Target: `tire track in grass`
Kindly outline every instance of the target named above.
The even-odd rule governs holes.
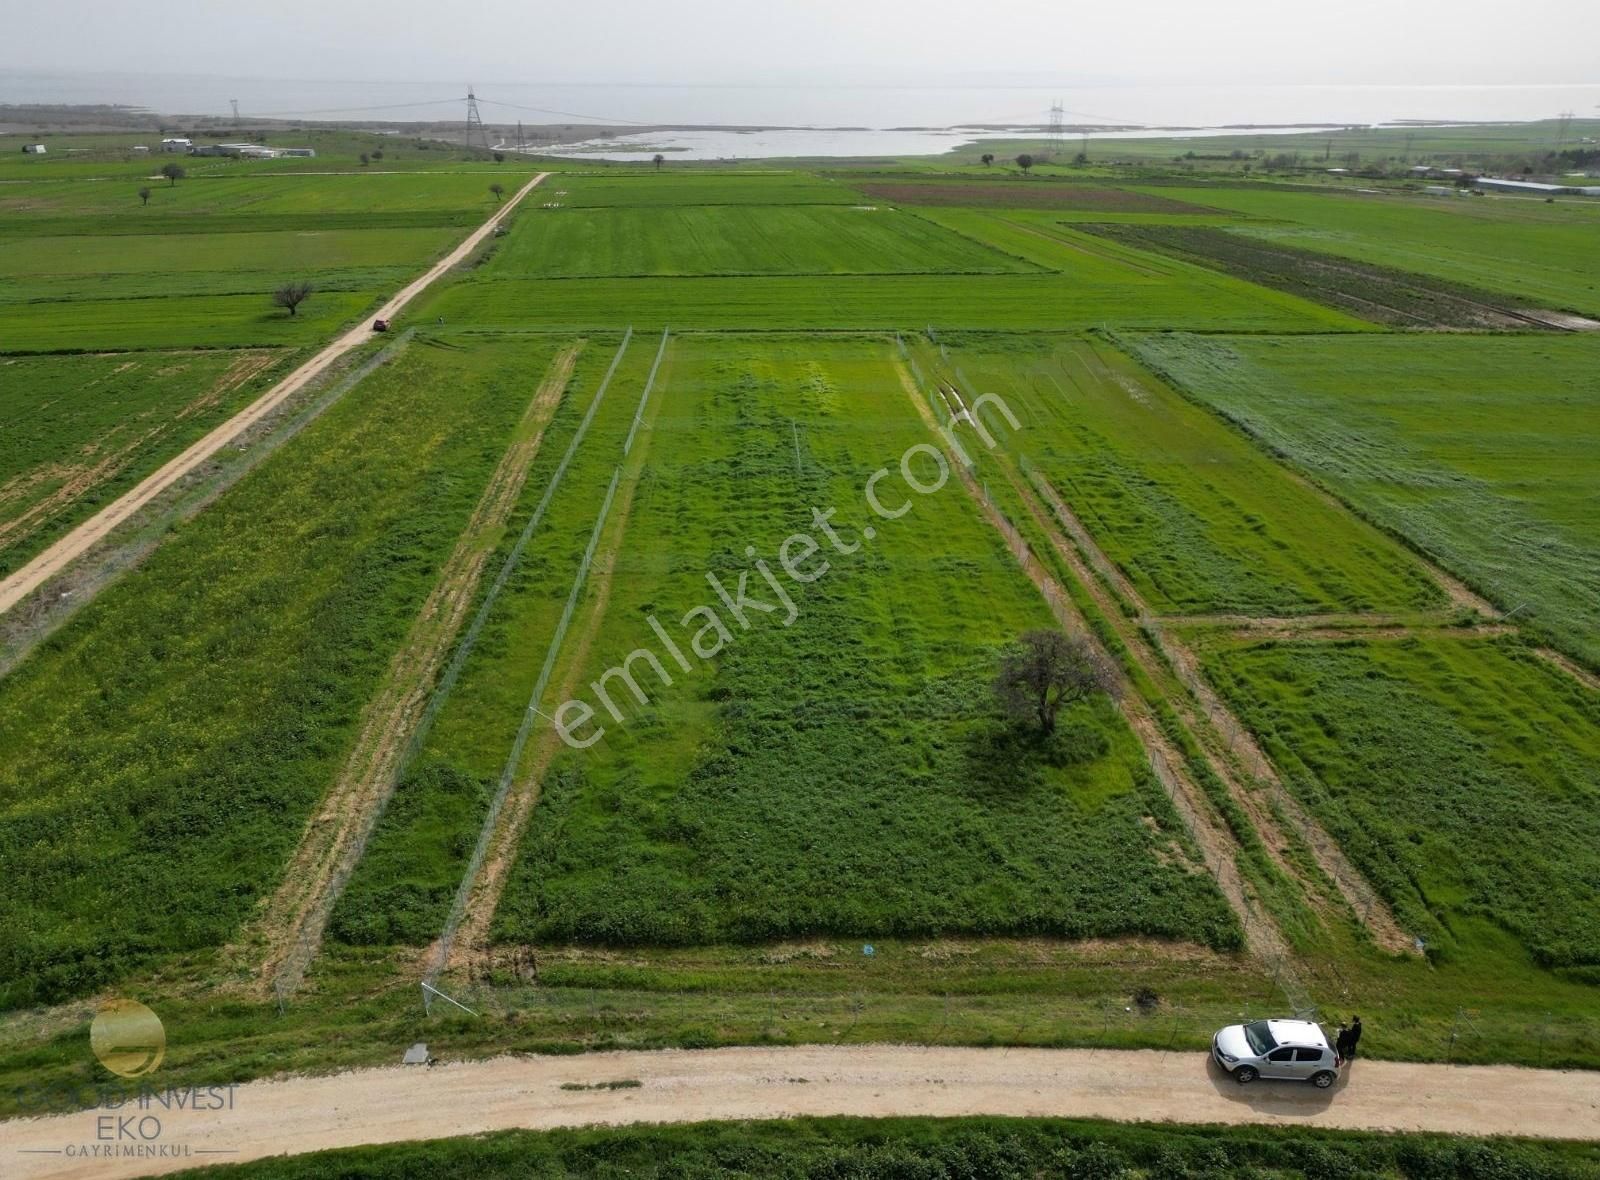
[[[1144,747],[1157,778],[1200,851],[1205,865],[1245,930],[1247,948],[1253,954],[1278,966],[1284,991],[1296,1008],[1305,1006],[1305,992],[1293,970],[1289,945],[1272,918],[1252,902],[1236,864],[1241,850],[1230,833],[1215,819],[1202,791],[1188,776],[1181,753],[1175,749],[1144,701],[1134,693],[1124,693],[1118,707]],[[984,520],[1006,539],[1008,550],[1045,600],[1061,626],[1085,635],[1114,667],[1118,663],[1073,604],[1068,592],[1023,545],[1021,553],[1012,539],[1015,529],[985,494],[976,477],[945,440],[945,436],[906,365],[897,358],[893,362],[902,386],[926,427],[937,438],[963,488]],[[1073,563],[1080,579],[1087,575]]]
[[[259,954],[259,977],[282,993],[296,989],[319,948],[332,910],[399,780],[423,721],[431,690],[474,600],[485,564],[518,501],[545,432],[566,389],[582,344],[577,342],[556,355],[535,392],[511,442],[489,480],[472,515],[378,689],[365,710],[352,750],[318,812],[311,819],[276,891],[241,943],[249,948],[265,943]]]
[[[536,804],[543,778],[557,751],[558,737],[552,727],[539,734],[525,770],[518,771],[538,719],[549,717],[542,707],[579,605],[614,503],[621,501],[609,547],[600,556],[594,594],[576,636],[557,694],[571,697],[607,610],[614,572],[648,446],[641,448],[636,456],[629,455],[638,428],[644,421],[649,399],[670,335],[665,328],[624,445],[623,454],[599,509],[591,535],[500,778],[497,789],[440,938],[426,950],[423,960],[426,980],[432,984],[454,963],[479,952],[484,945],[531,809]]]

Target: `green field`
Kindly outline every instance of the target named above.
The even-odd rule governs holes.
[[[1409,610],[1441,605],[1444,597],[1424,572],[1399,546],[1284,471],[1240,434],[1169,389],[1112,346],[1091,340],[1057,341],[1023,336],[953,342],[944,363],[933,349],[922,350],[922,365],[964,384],[969,404],[975,394],[999,394],[1018,417],[1023,429],[1003,433],[1007,445],[1052,483],[1156,614],[1232,613],[1286,615],[1342,610]],[[986,420],[1000,430],[1002,422],[990,412]]]
[[[877,530],[854,554],[827,553],[827,574],[796,590],[793,625],[758,616],[711,665],[663,687],[640,665],[652,699],[646,708],[623,696],[625,717],[584,753],[565,752],[545,781],[521,857],[498,913],[500,939],[661,945],[767,941],[812,935],[1049,934],[1076,938],[1138,933],[1236,946],[1239,931],[1206,876],[1186,870],[1183,832],[1116,711],[1106,702],[1072,711],[1056,742],[1034,747],[1010,734],[987,699],[999,647],[1050,615],[959,490],[949,486]],[[926,439],[891,368],[888,343],[726,342],[679,340],[642,481],[615,564],[610,606],[579,681],[589,685],[638,646],[655,645],[649,615],[676,631],[683,615],[712,598],[707,573],[733,583],[755,553],[774,555],[787,534],[814,530],[810,509],[835,506],[846,542],[870,517],[860,491],[872,472]]]
[[[1430,555],[1568,652],[1600,667],[1600,515],[1595,512],[1594,489],[1600,476],[1600,339],[1585,334],[1559,338],[1469,337],[1432,335],[1227,339],[1165,334],[1141,339],[1140,355],[1381,526]]]
[[[576,208],[753,205],[851,205],[863,203],[860,194],[846,183],[804,172],[774,170],[759,172],[658,172],[627,175],[580,173],[554,175],[536,197],[536,204],[551,201]]]
[[[425,944],[438,936],[512,744],[591,529],[598,505],[616,465],[651,361],[651,348],[637,336],[598,408],[582,444],[556,483],[545,514],[492,608],[451,695],[443,702],[428,738],[404,774],[334,915],[333,937],[359,945]],[[588,342],[532,466],[506,538],[489,563],[497,574],[549,488],[616,352],[620,338],[601,334]],[[502,345],[510,353],[527,346],[513,338]]]
[[[910,215],[885,209],[799,205],[779,208],[752,206],[592,209],[577,211],[536,210],[520,218],[513,234],[500,246],[487,273],[494,276],[567,277],[651,275],[682,275],[1001,272],[1032,270],[1029,264]]]
[[[292,362],[294,354],[255,350],[0,359],[0,415],[8,424],[0,440],[0,575],[11,571],[64,530],[119,493],[244,404]]]
[[[271,303],[269,285],[252,294],[182,295],[102,299],[84,298],[0,305],[0,354],[158,349],[298,346],[322,342],[342,327],[376,307],[392,292],[376,289],[361,291],[325,290],[314,294],[293,317]],[[89,294],[94,288],[76,287],[74,293]]]
[[[1438,1136],[1332,1132],[1296,1127],[1235,1128],[1137,1125],[1057,1119],[961,1118],[862,1118],[795,1119],[646,1127],[614,1127],[544,1132],[503,1132],[477,1137],[341,1150],[184,1172],[198,1180],[312,1180],[333,1174],[351,1180],[447,1175],[467,1180],[596,1180],[622,1175],[648,1180],[674,1180],[687,1176],[733,1180],[807,1180],[823,1176],[849,1180],[915,1176],[924,1180],[1015,1177],[1207,1177],[1245,1174],[1261,1180],[1300,1180],[1312,1176],[1360,1176],[1369,1180],[1416,1180],[1420,1177],[1459,1177],[1465,1180],[1582,1180],[1600,1174],[1593,1147],[1579,1144],[1466,1139]]]
[[[1207,670],[1268,749],[1295,794],[1313,809],[1393,906],[1407,928],[1425,938],[1437,957],[1480,956],[1514,971],[1516,942],[1544,967],[1584,967],[1591,983],[1600,964],[1600,914],[1594,906],[1593,883],[1600,872],[1600,705],[1594,693],[1517,645],[1449,638],[1327,644],[1220,644],[1207,652]]]
[[[172,1032],[168,1075],[209,1082],[383,1061],[419,1039],[441,1055],[771,1042],[1095,1045],[1196,1049],[1241,1013],[1367,1014],[1375,1056],[1587,1067],[1600,1063],[1595,905],[1600,720],[1593,683],[1543,644],[1600,669],[1599,333],[1428,331],[1370,313],[1372,276],[1403,271],[1396,307],[1447,289],[1506,306],[1596,309],[1595,209],[1570,201],[1422,198],[1402,171],[1368,196],[1258,157],[1167,164],[1152,147],[1136,166],[1050,164],[1028,178],[962,158],[807,169],[562,162],[493,239],[397,319],[419,333],[297,435],[279,422],[199,474],[170,526],[165,507],[118,533],[80,595],[37,594],[3,624],[33,646],[0,679],[0,860],[12,892],[0,918],[0,1010],[119,992],[153,997]],[[395,137],[327,132],[327,163],[204,161],[142,206],[126,136],[87,137],[85,157],[0,163],[0,575],[116,494],[419,273],[543,164]],[[992,682],[1007,643],[1056,622],[1091,634],[1118,671],[1120,695],[1074,703],[1053,738],[1001,713]],[[0,1020],[0,1108],[21,1080],[89,1078],[77,1009]],[[927,478],[950,406],[937,386],[1004,397],[1021,424],[932,494],[907,493],[901,459]],[[314,868],[308,973],[286,979],[258,915],[327,832],[356,833],[354,870]],[[577,367],[534,415],[545,431],[504,523],[473,516],[510,443],[530,440],[529,398],[573,347]],[[416,982],[460,895],[467,913],[439,983],[477,1015],[420,1008]],[[783,578],[796,609],[737,623],[706,574],[771,603],[756,560]],[[446,611],[418,618],[445,560],[465,541],[475,562]],[[786,537],[814,534],[828,571],[804,585],[779,568]],[[561,746],[550,722],[568,696],[593,708],[587,749]],[[721,605],[727,640],[691,656],[689,612]],[[1165,246],[1177,240],[1295,260],[1284,272]],[[407,752],[369,784],[340,774],[370,749]],[[1481,618],[1428,560],[1482,592],[1507,618]],[[288,277],[317,288],[294,318],[269,300]],[[1425,128],[1418,143],[1491,143],[1491,129]],[[405,638],[482,616],[423,655]],[[904,517],[874,518],[862,489],[880,467],[879,494]],[[812,512],[832,507],[843,547],[821,535]],[[610,671],[630,656],[645,702]],[[547,658],[552,687],[528,708]]]
[[[428,590],[548,357],[543,349],[444,352],[413,346],[161,547],[144,566],[113,585],[0,683],[0,847],[11,884],[0,936],[0,995],[8,1007],[83,993],[158,954],[215,946],[227,938],[276,879],[308,812],[331,782],[362,706]]]
[[[784,276],[542,280],[491,279],[450,287],[428,302],[427,311],[444,314],[450,323],[504,329],[528,326],[564,329],[615,326],[628,322],[689,328],[854,330],[935,327],[1060,331],[1102,325],[1151,329],[1174,326],[1223,331],[1303,331],[1358,330],[1366,325],[1293,297],[1244,285],[1178,283],[1136,276],[1093,277],[1105,264],[1086,262],[1087,278],[1074,273],[1026,275]]]
[[[1552,205],[1524,198],[1502,196],[1468,197],[1254,192],[1242,189],[1178,189],[1163,187],[1149,192],[1200,202],[1267,221],[1238,231],[1278,242],[1440,278],[1483,290],[1519,296],[1539,306],[1600,315],[1600,202],[1568,199]]]

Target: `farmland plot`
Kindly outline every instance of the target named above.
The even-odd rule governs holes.
[[[574,730],[579,741],[605,729],[586,750],[565,749],[547,777],[496,919],[498,940],[672,945],[763,941],[817,934],[1029,933],[1081,937],[1140,933],[1236,948],[1241,934],[1146,765],[1138,743],[1105,699],[1072,708],[1056,740],[1036,745],[997,719],[989,690],[999,648],[1026,627],[1050,625],[1050,613],[958,488],[919,497],[878,486],[886,507],[916,499],[905,515],[865,533],[864,481],[926,437],[890,364],[886,342],[680,339],[612,585],[610,604],[579,681],[597,719]],[[818,536],[811,583],[792,583],[792,625],[770,589],[746,630],[729,614],[724,644],[698,606],[720,609],[708,573],[729,587],[797,530]],[[673,682],[665,685],[641,658],[631,665],[649,700],[640,703],[606,671],[642,646],[657,650]],[[685,672],[661,645],[652,617],[688,651],[709,658]],[[821,535],[812,510],[829,511],[849,555]],[[609,684],[621,721],[595,695],[594,683]]]
[[[997,393],[1014,409],[1024,429],[1003,437],[1068,503],[1156,614],[1232,613],[1287,615],[1324,611],[1407,610],[1442,605],[1443,596],[1418,563],[1375,528],[1355,518],[1285,471],[1238,433],[1172,391],[1115,349],[1092,341],[1005,337],[986,343],[959,344],[949,350],[950,364],[970,382],[969,392]]]
[[[1392,336],[1226,339],[1163,335],[1141,338],[1139,354],[1392,533],[1398,534],[1466,580],[1568,652],[1600,666],[1600,520],[1593,493],[1600,479],[1600,340],[1584,335],[1557,338]]]
[[[309,811],[331,782],[364,704],[457,537],[553,349],[522,345],[439,351],[416,345],[378,372],[88,606],[0,683],[0,858],[7,866],[8,903],[0,917],[0,1001],[12,1005],[82,994],[165,952],[204,950],[227,939],[275,881]]]
[[[1502,296],[1371,263],[1339,260],[1320,253],[1207,226],[1103,224],[1083,228],[1120,243],[1204,262],[1232,275],[1322,303],[1344,312],[1390,326],[1471,329],[1545,328],[1533,312]]]
[[[931,323],[943,328],[1070,330],[1102,325],[1148,329],[1174,327],[1226,331],[1342,331],[1363,329],[1361,322],[1299,299],[1242,283],[1194,285],[1091,264],[1081,274],[883,275],[615,278],[552,280],[485,279],[443,290],[428,307],[453,323],[495,328],[538,326],[567,329],[668,324],[684,328],[742,328],[871,330],[919,329]]]
[[[45,544],[225,418],[292,362],[293,355],[266,350],[246,350],[0,359],[0,419],[7,424],[0,438],[0,575],[11,572]]]
[[[666,171],[631,175],[568,173],[552,177],[536,204],[552,202],[575,208],[755,205],[753,206],[863,204],[859,193],[841,181],[800,172],[739,172],[711,174]]]
[[[728,206],[586,210],[528,210],[496,254],[487,273],[496,276],[562,277],[697,274],[785,274],[1005,272],[1035,270],[1030,264],[917,218],[886,209],[823,206],[763,207]]]
[[[1593,693],[1516,645],[1456,638],[1388,642],[1215,644],[1206,654],[1207,671],[1262,741],[1296,797],[1313,810],[1392,905],[1401,921],[1442,955],[1505,954],[1505,930],[1544,967],[1600,966],[1600,704]]]
[[[335,939],[353,944],[426,943],[439,935],[519,726],[578,566],[598,505],[618,461],[654,351],[636,336],[597,408],[593,400],[619,345],[617,336],[592,339],[582,356],[528,475],[518,508],[510,519],[507,538],[486,565],[485,584],[492,581],[559,472],[546,512],[497,598],[425,743],[407,768],[333,916],[330,932]],[[562,460],[592,408],[594,417],[564,471]]]
[[[1103,185],[1041,181],[1012,177],[1001,180],[987,181],[975,178],[958,181],[941,180],[871,181],[856,185],[866,196],[887,203],[982,208],[1050,209],[1122,213],[1215,214],[1204,206],[1151,193]]]
[[[1551,205],[1522,199],[1391,196],[1305,193],[1237,188],[1162,188],[1155,192],[1247,214],[1263,220],[1240,232],[1282,243],[1521,297],[1540,306],[1600,315],[1600,202],[1568,200]]]
[[[379,303],[390,291],[374,288],[363,291],[323,291],[314,294],[293,317],[273,305],[266,290],[251,294],[175,295],[170,297],[73,299],[0,306],[0,354],[145,349],[269,347],[317,343]]]

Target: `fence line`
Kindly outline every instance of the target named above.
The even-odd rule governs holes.
[[[286,989],[297,985],[321,941],[327,919],[364,854],[366,846],[394,790],[418,756],[435,719],[450,696],[497,599],[519,562],[592,422],[632,337],[629,327],[589,407],[535,509],[506,558],[423,709],[390,778],[381,785],[378,804],[365,827],[342,858],[317,909],[301,927],[294,949],[285,957],[273,979],[280,1006]],[[410,338],[411,330],[398,343]]]
[[[491,842],[523,752],[536,718],[544,715],[540,708],[561,647],[582,591],[622,473],[620,464],[614,471],[561,616],[551,640],[544,663],[500,778],[496,792],[482,826],[477,844],[459,886],[441,936],[438,957],[425,978],[430,985],[436,982],[447,964],[454,937],[465,912],[475,880]]]
[[[659,367],[662,361],[668,341],[669,329],[664,327],[658,350],[653,362],[637,409],[623,448],[624,457],[629,453],[636,433],[641,423],[646,402],[653,387]]]

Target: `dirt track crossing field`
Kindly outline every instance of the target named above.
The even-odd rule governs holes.
[[[109,505],[71,531],[0,583],[0,615],[7,611],[68,566],[167,489],[219,451],[350,352],[372,339],[371,319],[396,317],[414,298],[468,256],[548,173],[539,173],[502,204],[490,218],[421,276],[408,284],[371,317],[367,317],[333,341],[255,401],[189,447]]]
[[[231,1111],[162,1112],[162,1141],[189,1146],[188,1158],[95,1160],[65,1156],[66,1144],[94,1143],[95,1111],[0,1123],[0,1157],[15,1180],[149,1175],[193,1166],[360,1145],[473,1134],[504,1129],[810,1116],[1066,1116],[1166,1122],[1277,1125],[1600,1140],[1600,1073],[1360,1060],[1329,1092],[1301,1083],[1234,1084],[1200,1053],[888,1046],[815,1047],[596,1053],[577,1056],[503,1058],[431,1068],[397,1067],[238,1086]],[[626,1080],[640,1082],[636,1089],[562,1090],[563,1083],[591,1084]]]

